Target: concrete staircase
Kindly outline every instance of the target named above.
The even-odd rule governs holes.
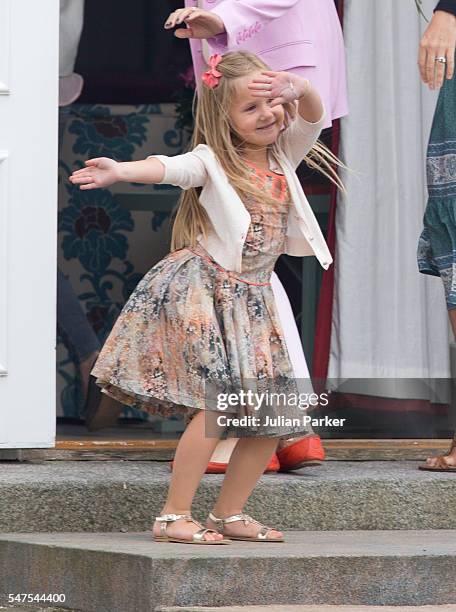
[[[230,546],[200,546],[152,543],[149,528],[163,501],[170,472],[167,464],[152,461],[75,462],[0,463],[0,580],[0,604],[6,605],[5,593],[65,593],[67,608],[100,612],[147,612],[171,606],[206,606],[312,604],[416,605],[456,603],[456,478],[454,474],[418,472],[416,462],[332,462],[292,474],[264,475],[245,510],[259,519],[287,531],[285,544],[233,542]],[[202,520],[213,504],[222,476],[205,476],[194,506],[194,515]]]

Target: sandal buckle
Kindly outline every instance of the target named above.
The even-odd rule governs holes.
[[[185,518],[190,518],[188,517],[190,516],[181,514],[182,515],[176,514],[175,514],[169,513],[171,514],[167,514],[160,516],[156,517],[155,521],[160,522],[172,522]]]

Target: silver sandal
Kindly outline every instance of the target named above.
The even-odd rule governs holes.
[[[161,516],[156,517],[155,521],[160,522],[160,536],[153,536],[154,541],[163,542],[170,542],[190,544],[206,544],[210,545],[221,544],[229,544],[230,540],[226,539],[218,540],[208,540],[204,539],[205,533],[218,533],[218,531],[204,527],[189,515],[166,514]],[[180,519],[184,519],[197,525],[201,529],[193,534],[191,539],[178,538],[173,536],[168,536],[166,531],[168,523],[174,522]]]
[[[260,527],[259,531],[255,537],[228,535],[229,539],[233,540],[237,540],[259,542],[285,542],[284,538],[268,538],[267,536],[270,531],[275,530],[272,528],[262,524],[248,515],[243,513],[227,517],[223,519],[215,517],[212,513],[209,513],[209,519],[213,521],[217,526],[217,532],[225,536],[224,529],[225,524],[237,521],[244,521],[245,526],[251,523],[258,525]]]

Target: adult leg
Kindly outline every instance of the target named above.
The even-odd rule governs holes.
[[[233,451],[238,441],[238,438],[227,438],[219,441],[213,453],[210,458],[210,463],[224,464],[228,464]]]
[[[443,458],[443,463],[451,467],[456,467],[456,445],[454,441],[449,451]],[[456,341],[456,308],[448,310],[448,312],[453,334]],[[427,458],[426,462],[429,466],[434,467],[442,463],[442,456],[435,457],[431,457]],[[454,440],[456,440],[456,431],[455,433]]]
[[[301,338],[295,321],[293,312],[286,291],[277,275],[274,272],[271,277],[271,284],[273,291],[279,317],[295,378],[299,382],[309,380],[310,385],[310,376],[302,346]],[[314,436],[315,433],[310,425],[308,425],[306,435],[288,439],[280,439],[278,446],[279,450],[291,443],[294,443],[306,436]],[[310,387],[305,390],[311,394],[312,390]]]
[[[98,356],[101,345],[99,340],[89,323],[76,295],[69,281],[60,269],[58,269],[57,284],[57,323],[59,330],[65,338],[72,346],[77,355],[82,384],[83,395],[86,399],[83,416],[90,431],[94,431],[101,428],[115,425],[122,409],[122,405],[111,397],[102,395],[94,380],[90,380],[90,372]]]
[[[90,372],[101,347],[100,342],[89,323],[85,314],[82,309],[78,299],[69,281],[60,269],[58,269],[57,282],[57,325],[62,334],[69,342],[76,352],[78,359],[82,378],[84,395],[86,396]]]
[[[301,339],[287,294],[277,275],[273,273],[271,283],[283,333],[300,394],[313,394],[312,384],[302,345]],[[280,470],[285,471],[297,469],[302,467],[318,465],[324,460],[325,454],[320,438],[308,424],[306,434],[298,437],[281,438],[277,448],[277,456],[280,463]]]

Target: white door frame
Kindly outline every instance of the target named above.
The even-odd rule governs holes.
[[[0,448],[36,448],[53,447],[55,443],[56,404],[55,381],[56,309],[57,177],[58,117],[58,66],[59,0],[32,3],[28,0],[0,0]]]

